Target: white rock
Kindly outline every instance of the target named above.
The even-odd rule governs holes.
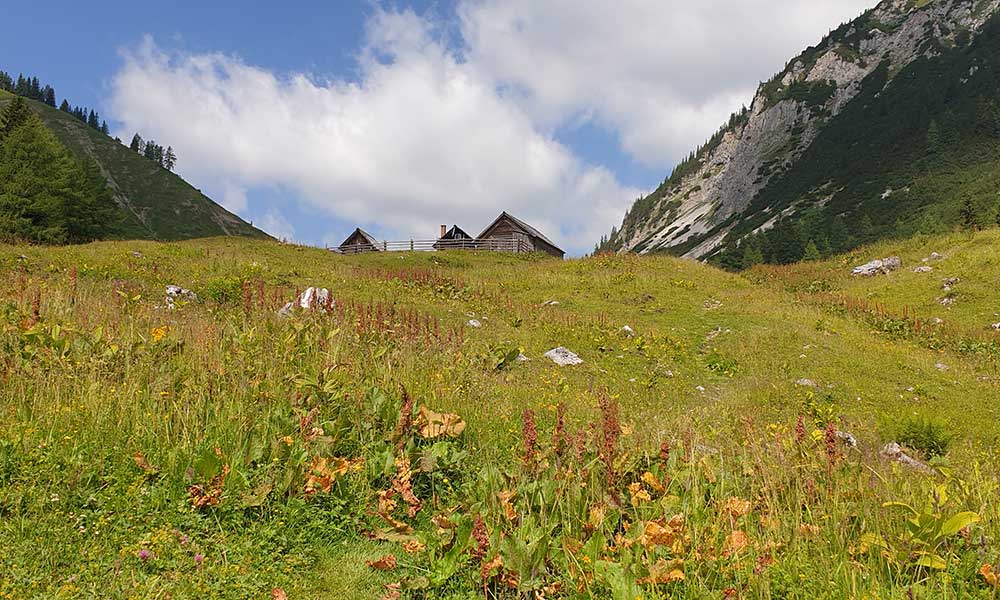
[[[544,302],[543,302],[541,306],[556,306],[560,304],[558,301],[553,300],[549,300]]]
[[[844,444],[853,449],[857,448],[858,444],[857,439],[851,433],[838,430],[836,433],[837,438],[841,440]]]
[[[629,325],[625,325],[621,328],[620,332],[629,337],[633,336],[635,332],[634,331]]]
[[[704,387],[699,385],[700,386],[696,386],[696,391],[701,392],[705,392],[705,388]]]
[[[933,366],[938,370],[941,371],[945,371],[950,370],[948,366],[942,363],[937,363]]]
[[[577,355],[564,347],[557,347],[545,353],[544,356],[548,358],[560,366],[565,366],[582,364],[584,361]]]
[[[309,310],[316,309],[326,311],[328,306],[332,306],[334,302],[327,288],[318,288],[311,286],[304,290],[295,301],[287,303],[277,314],[281,317],[285,317],[289,316],[295,312],[296,308],[303,310]]]
[[[1000,322],[992,324],[992,328],[995,330],[1000,331]]]
[[[528,361],[532,360],[522,353],[521,353],[517,356],[516,360],[519,362],[530,362]]]
[[[189,301],[197,301],[197,295],[190,290],[174,285],[168,285],[165,289],[165,307],[170,310],[176,309],[176,304],[174,303],[178,300]]]
[[[925,273],[933,271],[933,267],[932,267],[924,265],[923,266],[919,266],[915,268],[913,272],[916,273]]]
[[[475,319],[470,319],[467,323],[468,327],[478,328],[482,327],[482,323],[479,321]]]
[[[927,474],[933,474],[934,470],[926,464],[908,455],[897,442],[890,442],[882,447],[880,454],[883,458],[894,461],[914,470]]]
[[[852,276],[861,276],[866,277],[881,274],[887,274],[898,269],[901,265],[901,261],[899,257],[894,256],[883,259],[877,259],[856,267],[852,271]]]
[[[814,387],[812,388],[818,387],[816,383],[813,380],[805,378],[801,378],[794,383],[799,386],[806,387]]]
[[[939,299],[939,304],[943,306],[950,306],[954,305],[956,301],[955,297],[948,296]]]

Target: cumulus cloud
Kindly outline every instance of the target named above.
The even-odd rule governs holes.
[[[247,191],[262,186],[279,186],[338,221],[372,227],[387,237],[434,237],[439,223],[457,223],[474,231],[505,209],[533,223],[573,253],[589,250],[642,191],[623,184],[608,168],[585,162],[557,139],[560,128],[590,121],[614,133],[632,158],[664,169],[708,136],[731,112],[750,99],[758,81],[779,69],[790,56],[840,22],[872,4],[872,0],[617,0],[460,0],[456,6],[457,42],[449,43],[436,22],[412,12],[376,9],[366,26],[366,43],[359,51],[356,77],[327,79],[312,75],[275,73],[223,52],[194,54],[160,48],[152,39],[123,53],[124,63],[111,84],[110,110],[126,130],[170,140],[182,158],[181,172],[237,213],[247,209]],[[296,232],[275,206],[262,225],[276,235],[290,237]]]
[[[749,103],[759,82],[775,74],[795,53],[818,41],[825,33],[876,4],[876,0],[550,0],[464,0],[458,10],[469,59],[495,79],[509,83],[518,93],[522,104],[541,122],[556,126],[570,119],[588,118],[618,134],[624,150],[644,164],[667,168],[705,139],[744,103]]]
[[[281,184],[296,190],[309,203],[344,221],[377,225],[386,235],[433,238],[440,223],[458,223],[471,229],[484,226],[503,209],[523,217],[575,252],[587,250],[641,191],[621,185],[606,168],[584,164],[550,134],[536,128],[529,115],[498,93],[495,83],[473,66],[462,62],[435,35],[430,23],[411,12],[379,12],[369,25],[369,43],[360,57],[361,79],[357,82],[315,80],[302,74],[284,78],[230,55],[166,53],[151,40],[125,55],[125,64],[113,80],[112,109],[125,128],[169,139],[183,157],[184,174],[197,181],[222,180],[223,201],[239,207],[240,191],[258,185]]]

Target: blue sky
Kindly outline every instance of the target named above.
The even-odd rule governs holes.
[[[97,108],[124,140],[136,130],[178,150],[178,172],[216,200],[275,234],[312,244],[334,244],[358,224],[388,239],[432,237],[437,224],[457,222],[472,232],[504,208],[532,222],[573,253],[586,252],[613,225],[636,196],[657,186],[677,160],[710,134],[731,112],[750,102],[758,82],[780,69],[786,60],[832,28],[874,3],[870,0],[706,0],[697,4],[680,0],[476,0],[249,3],[232,1],[151,3],[113,1],[87,7],[62,0],[4,7],[10,24],[0,42],[0,69],[36,75],[72,103]]]

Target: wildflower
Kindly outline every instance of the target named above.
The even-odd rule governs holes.
[[[151,338],[154,343],[158,343],[166,336],[169,331],[169,326],[163,326],[151,329]]]
[[[149,550],[144,548],[137,553],[138,558],[143,561],[147,561],[150,558],[151,554]]]
[[[204,556],[200,553],[196,553],[193,558],[194,561],[196,565],[200,567],[204,560]]]
[[[488,531],[485,523],[480,515],[476,515],[472,532],[472,536],[477,546],[469,551],[474,558],[482,561],[485,557],[489,550],[490,544]]]
[[[559,403],[556,407],[556,425],[553,440],[553,445],[557,456],[561,458],[564,453],[566,448],[569,444],[569,440],[568,435],[565,429],[565,403]]]
[[[665,462],[669,460],[671,449],[671,445],[668,440],[664,440],[660,445],[659,456],[660,461]]]
[[[602,395],[599,401],[602,417],[601,429],[602,435],[602,442],[599,455],[606,468],[607,482],[611,484],[614,478],[614,461],[621,432],[621,426],[619,421],[617,404],[609,397]]]
[[[835,426],[831,421],[827,426],[824,433],[825,448],[830,469],[835,466],[840,457],[839,449],[837,444],[838,442],[837,431]]]
[[[804,421],[804,417],[800,415],[798,418],[795,428],[795,442],[800,445],[804,442],[806,435],[805,425]]]

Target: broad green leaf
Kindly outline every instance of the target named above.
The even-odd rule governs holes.
[[[974,512],[963,512],[955,515],[943,523],[939,532],[939,536],[943,538],[953,536],[963,529],[971,525],[980,521],[979,515]]]

